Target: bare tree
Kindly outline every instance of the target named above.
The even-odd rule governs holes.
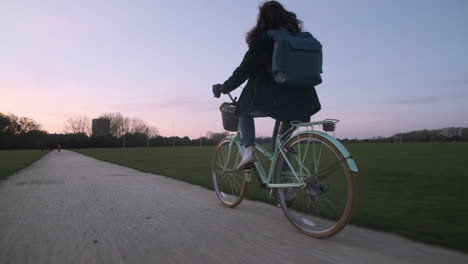
[[[106,113],[102,114],[99,118],[102,118],[110,120],[110,133],[112,136],[119,137],[123,136],[127,132],[125,129],[125,125],[126,119],[122,114],[117,112],[118,113]]]
[[[122,134],[124,135],[128,133],[131,133],[131,123],[129,118],[125,117],[122,121],[122,125],[121,130],[122,128]]]
[[[121,137],[125,135],[125,134],[129,134],[138,133],[147,135],[151,138],[151,133],[155,135],[159,135],[159,131],[156,127],[151,131],[150,127],[142,120],[137,118],[131,118],[125,117],[120,113],[104,113],[98,118],[102,118],[110,120],[110,131],[111,135],[117,137]]]
[[[11,122],[10,118],[8,116],[1,113],[0,114],[0,133],[5,133],[9,132],[10,128]]]
[[[136,118],[132,118],[131,120],[130,118],[130,133],[148,134],[148,133],[149,128],[144,121]]]
[[[74,134],[82,133],[86,134],[90,134],[91,132],[91,124],[90,119],[86,116],[74,116],[76,117],[69,118],[66,122],[64,128],[64,132]]]
[[[32,119],[27,117],[22,117],[17,120],[18,124],[21,129],[21,132],[26,133],[27,133],[34,130],[39,130],[41,126]]]
[[[26,133],[30,132],[34,130],[39,130],[41,126],[32,119],[27,117],[19,117],[13,114],[1,114],[0,112],[0,133],[11,134],[15,134]]]
[[[21,127],[19,124],[19,117],[13,114],[10,114],[6,116],[9,120],[9,125],[5,128],[5,132],[8,134],[17,134],[21,133]]]
[[[449,127],[441,129],[440,134],[445,137],[452,137],[459,136],[461,137],[463,133],[463,128],[461,127]]]
[[[148,133],[148,137],[150,138],[154,138],[160,135],[160,132],[158,128],[156,127],[149,127]]]

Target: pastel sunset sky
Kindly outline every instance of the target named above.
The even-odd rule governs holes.
[[[94,118],[105,112],[120,112],[126,116],[139,118],[158,128],[163,136],[172,136],[172,124],[174,120],[176,135],[197,138],[209,131],[223,131],[218,106],[228,98],[214,99],[211,93],[212,84],[224,82],[238,65],[247,49],[245,34],[255,23],[260,1],[182,0],[160,1],[48,0],[36,1],[0,1],[0,112],[30,117],[42,124],[44,129],[50,132],[62,132],[65,120],[76,115],[84,115]],[[361,138],[390,135],[411,130],[440,128],[448,126],[468,126],[468,1],[462,0],[400,0],[318,1],[280,1],[304,22],[305,28],[321,41],[324,47],[324,83],[317,87],[323,110],[312,119],[336,118],[341,120],[336,135],[341,138]],[[274,123],[270,118],[256,120],[258,135],[270,135]],[[241,88],[232,93],[238,97]]]

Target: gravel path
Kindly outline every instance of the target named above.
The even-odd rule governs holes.
[[[311,263],[468,263],[468,255],[418,243],[393,235],[350,226],[333,238],[320,240],[308,237],[298,232],[291,226],[278,208],[259,202],[245,201],[236,209],[225,208],[219,202],[212,191],[168,178],[142,172],[100,161],[70,151],[52,152],[36,163],[0,183],[0,263],[87,263]]]

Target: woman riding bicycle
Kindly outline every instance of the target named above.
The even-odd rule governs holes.
[[[319,111],[321,107],[314,87],[293,90],[286,87],[280,87],[275,83],[272,72],[272,59],[274,44],[273,39],[266,35],[266,31],[284,28],[294,33],[302,32],[302,23],[293,12],[287,11],[278,1],[268,1],[260,6],[257,23],[246,35],[246,41],[249,47],[241,63],[223,84],[213,85],[214,94],[228,93],[234,90],[247,80],[248,81],[240,96],[236,113],[239,118],[239,130],[241,134],[244,153],[241,161],[237,167],[239,170],[251,168],[257,159],[255,152],[255,134],[254,117],[271,117],[277,120],[273,137],[275,139],[277,132],[282,133],[290,128],[290,122],[294,120],[308,122],[311,116]],[[278,126],[282,120],[282,127]]]

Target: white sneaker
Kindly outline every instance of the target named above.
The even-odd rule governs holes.
[[[238,170],[244,170],[249,169],[253,167],[255,162],[257,161],[257,157],[255,152],[255,148],[252,146],[250,146],[246,148],[245,147],[242,159],[236,168]]]

